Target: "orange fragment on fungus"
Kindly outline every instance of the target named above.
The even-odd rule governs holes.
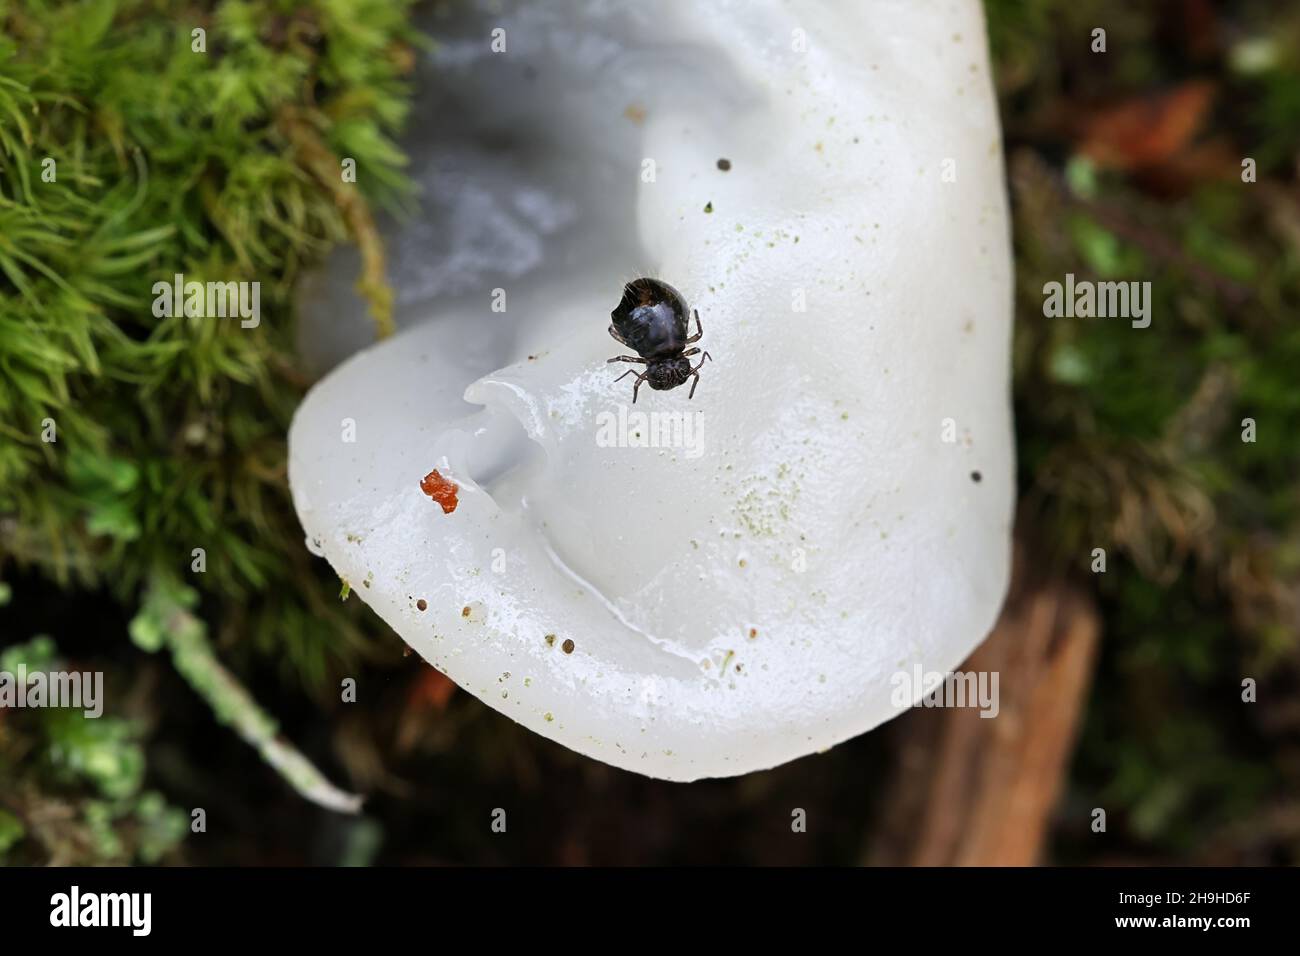
[[[458,485],[445,478],[435,469],[423,478],[419,484],[422,491],[441,506],[445,515],[454,511],[458,505]]]

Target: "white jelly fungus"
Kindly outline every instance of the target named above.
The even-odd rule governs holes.
[[[389,230],[404,331],[355,355],[324,378],[305,399],[290,431],[292,493],[307,536],[355,592],[427,660],[486,703],[542,735],[616,766],[675,781],[743,773],[817,752],[898,714],[895,674],[953,670],[991,629],[1007,586],[1014,473],[1009,393],[1010,259],[999,133],[978,0],[762,3],[510,4],[490,17],[442,27],[412,148],[427,189],[425,209]],[[700,312],[711,357],[696,393],[642,391],[635,407],[607,326],[625,281],[645,273],[670,281]],[[312,328],[323,329],[350,308],[342,295],[317,295]],[[450,512],[420,488],[433,471],[458,490]],[[503,29],[504,51],[493,51],[487,27]]]

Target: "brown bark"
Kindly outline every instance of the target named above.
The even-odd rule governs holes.
[[[1010,594],[994,631],[959,670],[999,672],[999,709],[996,718],[982,718],[975,707],[917,709],[897,722],[898,768],[866,860],[872,865],[1032,865],[1040,861],[1052,812],[1061,791],[1090,682],[1099,632],[1099,616],[1089,593],[1063,578],[1041,575],[1019,547]]]

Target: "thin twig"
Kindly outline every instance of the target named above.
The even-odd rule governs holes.
[[[279,734],[276,722],[217,659],[207,638],[206,625],[186,608],[194,595],[188,588],[155,579],[149,586],[140,614],[132,623],[132,639],[146,650],[169,649],[176,669],[208,704],[219,722],[233,728],[288,782],[304,797],[319,805],[341,813],[358,813],[364,798],[337,788],[305,757]]]

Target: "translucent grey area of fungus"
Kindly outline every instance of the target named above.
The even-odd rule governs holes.
[[[895,699],[900,675],[954,669],[991,628],[1007,586],[1014,469],[1009,397],[1011,277],[1000,141],[979,6],[976,2],[706,2],[643,5],[582,2],[484,5],[427,25],[439,42],[422,68],[411,150],[425,205],[387,229],[402,333],[357,353],[373,333],[348,286],[356,263],[335,261],[305,291],[304,351],[318,369],[336,367],[307,397],[290,432],[290,482],[307,537],[340,574],[422,656],[492,707],[583,754],[648,775],[683,780],[748,772],[821,750],[887,720],[922,692]],[[643,391],[636,407],[606,328],[625,281],[646,273],[667,279],[701,311],[710,355],[697,394]],[[458,505],[449,514],[420,490],[420,480],[434,468],[458,485]],[[654,428],[676,423],[657,447],[642,447]],[[505,53],[490,49],[495,29],[504,30]]]

